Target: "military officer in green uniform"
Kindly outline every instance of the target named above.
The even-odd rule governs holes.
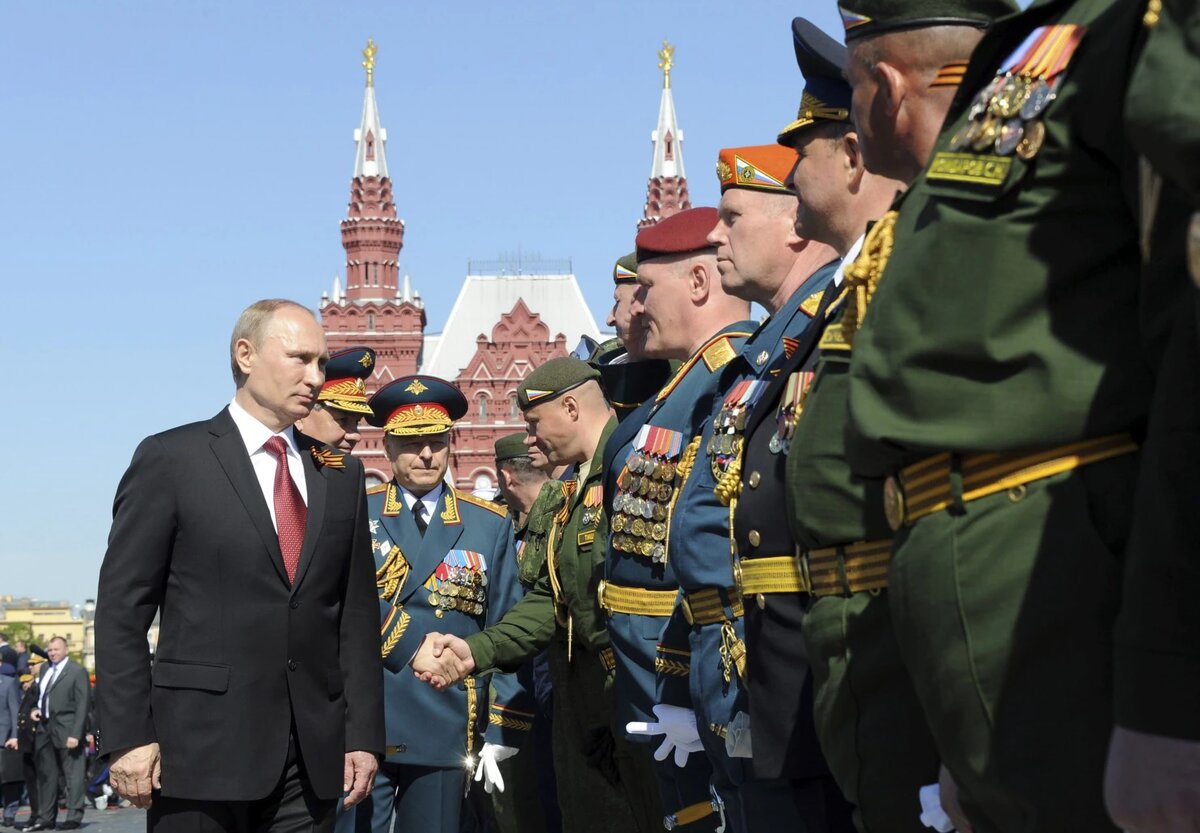
[[[716,166],[721,194],[718,223],[710,233],[724,287],[739,297],[762,304],[770,314],[720,372],[719,393],[696,438],[696,459],[681,487],[670,521],[671,558],[668,564],[685,594],[660,640],[657,662],[660,703],[691,710],[695,736],[714,769],[713,786],[724,802],[728,825],[738,832],[799,828],[803,821],[793,799],[791,776],[809,750],[792,749],[798,733],[783,730],[758,749],[752,748],[747,722],[749,710],[741,594],[736,586],[730,542],[730,491],[717,485],[730,486],[739,477],[733,462],[746,414],[810,325],[834,271],[838,254],[828,245],[799,237],[795,231],[796,197],[787,180],[798,159],[794,151],[775,144],[721,149]]]
[[[497,763],[499,778],[490,792],[494,820],[499,833],[538,833],[561,830],[561,815],[558,808],[551,742],[551,723],[553,715],[550,699],[551,693],[544,654],[540,654],[534,660],[522,666],[515,674],[525,690],[533,693],[535,702],[530,738],[524,751]],[[518,566],[523,561],[530,514],[544,486],[550,485],[547,472],[535,467],[529,454],[525,430],[499,437],[494,443],[495,463],[500,492],[509,508],[514,530]],[[478,770],[475,779],[481,780],[484,771]]]
[[[525,415],[529,435],[553,463],[576,463],[576,477],[567,484],[568,497],[551,527],[547,541],[545,568],[532,589],[498,625],[465,640],[449,635],[431,640],[436,657],[417,657],[412,668],[437,687],[444,687],[464,674],[513,669],[547,648],[554,692],[554,746],[564,831],[661,830],[663,814],[648,749],[628,742],[622,732],[614,732],[613,678],[615,663],[598,597],[609,525],[603,501],[603,453],[617,422],[598,384],[599,372],[583,361],[569,357],[549,360],[527,377],[518,390],[518,402]]]
[[[1200,799],[1195,790],[1195,774],[1200,768],[1200,723],[1195,705],[1200,699],[1200,676],[1196,653],[1200,640],[1200,619],[1196,617],[1197,555],[1200,551],[1200,520],[1195,470],[1200,458],[1200,347],[1196,324],[1200,308],[1200,209],[1200,55],[1200,18],[1195,0],[1167,0],[1149,5],[1143,19],[1148,38],[1130,83],[1125,119],[1132,144],[1154,170],[1143,169],[1141,196],[1143,242],[1151,244],[1146,269],[1172,268],[1159,262],[1163,256],[1177,262],[1181,247],[1187,252],[1191,299],[1179,304],[1155,394],[1140,473],[1134,523],[1128,551],[1121,613],[1117,619],[1115,665],[1116,727],[1110,749],[1105,791],[1111,817],[1122,829],[1132,831],[1185,831],[1200,826]],[[1184,228],[1163,210],[1180,188],[1192,214]]]
[[[408,665],[432,630],[466,635],[496,621],[520,598],[511,524],[503,508],[453,488],[444,480],[449,466],[449,431],[467,409],[466,399],[453,385],[431,376],[416,375],[399,378],[378,390],[370,400],[371,422],[385,432],[385,450],[393,470],[393,480],[367,491],[367,507],[380,603],[387,748],[373,787],[362,803],[338,814],[338,833],[386,833],[393,829],[458,833],[466,777],[479,755],[486,763],[524,746],[532,724],[532,699],[513,675],[495,675],[490,699],[486,682],[469,677],[444,696],[415,680]],[[487,713],[487,732],[482,750],[476,742],[476,728]]]
[[[928,165],[897,206],[872,228],[855,268],[840,334],[854,345],[849,380],[848,461],[862,477],[885,477],[883,504],[895,533],[888,591],[896,639],[945,766],[958,784],[960,804],[975,831],[1112,830],[1102,802],[1102,773],[1113,720],[1113,632],[1142,440],[1169,310],[1185,284],[1181,270],[1141,271],[1137,193],[1138,166],[1122,122],[1126,86],[1144,37],[1145,3],[1118,0],[1035,0],[1026,10],[992,24],[974,51]],[[871,14],[856,7],[841,10],[847,32],[868,24]]]
[[[607,443],[604,458],[604,492],[611,504],[610,535],[601,599],[616,660],[616,720],[635,743],[647,744],[665,729],[667,737],[654,754],[667,827],[691,831],[716,830],[724,823],[710,786],[712,767],[697,747],[676,744],[670,728],[672,719],[688,721],[690,710],[658,702],[656,695],[656,648],[662,629],[674,608],[679,586],[670,569],[672,542],[668,534],[679,485],[686,478],[696,454],[701,424],[711,411],[722,371],[753,329],[747,302],[725,292],[717,267],[716,248],[706,239],[719,220],[715,208],[700,207],[685,210],[637,233],[638,289],[633,302],[634,319],[641,319],[645,356],[679,361],[678,370],[657,395],[621,422]]]
[[[360,440],[359,425],[361,419],[371,415],[365,384],[375,366],[375,352],[369,347],[352,347],[332,353],[327,364],[325,380],[310,414],[296,423],[297,430],[342,451],[351,452]]]
[[[843,438],[851,344],[840,336],[840,316],[835,313],[819,345],[815,370],[788,381],[787,388],[798,398],[788,424],[787,504],[809,600],[802,630],[813,669],[815,721],[825,755],[845,795],[855,806],[855,822],[860,831],[923,831],[920,790],[935,794],[940,760],[893,636],[886,588],[892,538],[882,507],[883,479],[856,477],[846,464]],[[861,12],[871,20],[848,31],[847,79],[855,84],[853,104],[859,153],[869,171],[907,186],[925,164],[971,52],[991,19],[1016,9],[1003,0],[948,0],[935,4],[858,3],[844,0],[843,8]],[[816,233],[847,255],[847,266],[860,247],[868,221],[877,219],[889,207],[886,190],[871,199],[859,193],[825,215]],[[797,181],[809,176],[808,160],[796,170]],[[783,134],[780,142],[795,143],[798,137]]]

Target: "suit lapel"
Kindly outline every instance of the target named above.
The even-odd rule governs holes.
[[[311,450],[313,444],[295,430],[292,434],[296,440],[304,469],[307,494],[307,517],[304,537],[295,579],[293,586],[293,594],[299,586],[313,558],[316,545],[321,533],[326,512],[328,483],[326,476],[326,465],[318,468],[315,464]]]
[[[211,444],[212,449],[258,533],[272,565],[281,581],[288,583],[276,532],[266,502],[269,498],[263,494],[256,477],[244,443],[233,419],[226,408],[210,422],[209,430],[217,435]]]
[[[413,571],[408,584],[402,594],[403,601],[427,580],[451,549],[454,549],[463,531],[463,525],[458,504],[453,490],[449,485],[445,485],[434,516],[429,520],[429,524],[416,555],[410,562]],[[416,526],[409,513],[411,522]]]

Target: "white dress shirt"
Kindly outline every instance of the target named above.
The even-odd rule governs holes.
[[[833,285],[837,287],[841,286],[844,280],[844,275],[845,269],[857,259],[865,240],[865,231],[855,242],[851,247],[835,271],[833,278]]]
[[[62,667],[66,660],[64,659],[55,664],[51,664],[49,668],[41,675],[39,682],[39,691],[38,702],[40,705],[45,697],[45,706],[42,715],[42,720],[48,719],[50,715],[50,706],[48,697],[46,695],[61,672]]]
[[[419,501],[424,507],[425,512],[424,519],[427,524],[431,524],[444,488],[444,483],[439,483],[436,487],[419,499],[403,486],[397,485],[406,506],[410,511],[414,511],[414,505]]]
[[[245,446],[271,518],[272,523],[278,533],[274,502],[274,482],[277,465],[276,457],[262,447],[272,436],[279,436],[285,441],[289,472],[303,500],[307,503],[306,477],[303,463],[291,427],[277,434],[245,410],[235,399],[229,404],[229,410]]]

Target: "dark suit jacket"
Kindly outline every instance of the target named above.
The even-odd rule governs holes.
[[[281,776],[293,726],[308,776],[318,797],[333,798],[341,794],[345,751],[383,752],[384,737],[378,611],[361,463],[335,451],[318,464],[312,450],[331,452],[303,434],[295,435],[305,470],[308,510],[305,537],[294,584],[288,582],[268,506],[235,423],[226,409],[211,420],[177,428],[143,440],[118,488],[108,549],[101,570],[96,614],[97,674],[105,689],[99,712],[104,749],[110,752],[156,741],[162,746],[162,794],[202,800],[251,800],[266,797]],[[161,612],[157,653],[152,670],[145,635],[157,610]]]
[[[5,676],[0,676],[0,747],[7,741],[18,737],[19,712],[23,693],[16,678]]]
[[[65,659],[58,674],[46,696],[49,718],[42,717],[40,731],[49,733],[50,740],[55,747],[64,748],[68,737],[73,737],[82,742],[88,711],[90,688],[87,672],[84,668],[69,659]],[[40,681],[52,672],[51,663],[44,663],[39,678],[38,702],[41,703]]]

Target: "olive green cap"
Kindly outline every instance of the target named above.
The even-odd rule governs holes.
[[[844,38],[847,43],[856,38],[909,29],[948,25],[959,25],[986,28],[995,20],[1018,11],[1017,5],[1009,0],[905,0],[901,3],[894,0],[839,0],[838,7],[845,31]]]
[[[616,261],[613,272],[614,284],[637,283],[637,260],[636,251],[623,256]]]
[[[520,431],[500,437],[494,442],[495,459],[497,463],[507,460],[529,457],[529,449],[525,442],[527,437],[526,432]]]
[[[518,389],[518,404],[522,411],[551,400],[589,381],[599,379],[599,371],[586,362],[572,357],[562,357],[549,360],[532,372],[522,383]]]

